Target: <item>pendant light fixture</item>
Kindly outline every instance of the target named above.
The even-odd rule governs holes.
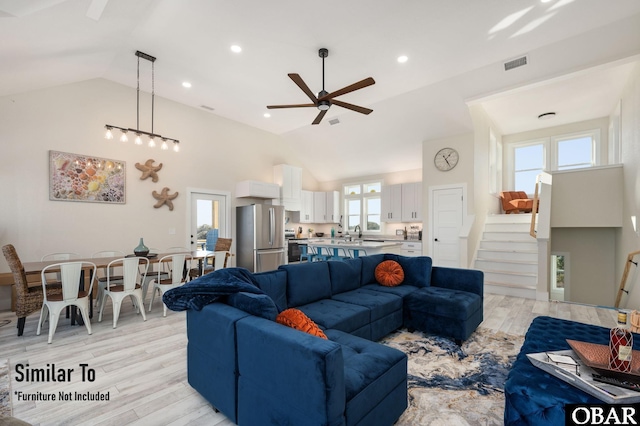
[[[138,145],[143,145],[142,135],[149,137],[148,146],[154,148],[158,142],[162,150],[168,150],[170,142],[172,143],[174,152],[179,152],[179,140],[167,137],[154,133],[154,111],[155,89],[154,66],[156,58],[140,51],[136,51],[137,61],[137,114],[136,129],[125,128],[108,124],[105,125],[106,131],[105,138],[109,140],[114,139],[113,129],[121,130],[120,142],[128,142],[128,134],[135,135],[134,143]],[[151,109],[151,132],[140,130],[139,120],[140,100],[140,58],[150,61],[152,65],[152,86]]]

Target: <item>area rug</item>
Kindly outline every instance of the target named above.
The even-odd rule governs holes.
[[[11,416],[12,412],[10,386],[9,362],[5,359],[6,360],[0,360],[0,417],[6,417]]]
[[[406,330],[400,330],[384,338],[381,343],[401,350],[408,355],[408,384],[409,406],[395,425],[502,425],[504,410],[504,384],[510,368],[523,343],[523,337],[478,328],[460,348],[451,340],[418,332],[410,333]]]

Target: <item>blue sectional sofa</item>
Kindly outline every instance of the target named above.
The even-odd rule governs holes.
[[[295,307],[303,312],[324,330],[327,340],[278,324],[268,313],[251,314],[252,309],[231,306],[224,297],[197,310],[187,308],[188,356],[188,380],[193,387],[232,421],[241,425],[392,425],[407,407],[407,358],[403,352],[374,342],[397,329],[406,326],[445,335],[458,340],[465,340],[482,321],[483,276],[481,271],[433,267],[429,257],[408,257],[386,254],[348,260],[284,265],[275,271],[252,274],[251,279],[273,302],[278,312]],[[375,268],[382,260],[396,260],[403,268],[405,279],[398,287],[385,287],[375,281]],[[248,306],[266,296],[262,294],[245,294]],[[184,285],[215,278],[215,272]]]

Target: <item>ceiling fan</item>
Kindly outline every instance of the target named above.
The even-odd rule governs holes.
[[[287,74],[314,103],[308,104],[272,105],[267,106],[268,109],[290,108],[313,107],[319,108],[320,112],[312,123],[314,125],[319,124],[329,109],[333,104],[367,115],[371,113],[373,110],[341,101],[334,98],[374,84],[374,79],[370,77],[330,93],[325,90],[324,85],[324,60],[328,55],[328,49],[322,47],[318,53],[322,60],[322,91],[319,92],[317,98],[298,74],[293,73]]]

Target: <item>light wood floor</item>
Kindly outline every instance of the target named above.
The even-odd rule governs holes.
[[[215,413],[211,407],[188,383],[186,377],[186,328],[185,313],[169,311],[167,317],[162,317],[161,303],[157,300],[145,323],[134,311],[129,303],[124,303],[117,329],[111,327],[112,312],[110,302],[106,306],[103,322],[97,323],[97,313],[92,321],[93,335],[88,335],[84,326],[70,326],[67,319],[61,318],[52,343],[47,345],[47,327],[40,336],[36,336],[38,314],[34,314],[27,318],[24,335],[17,338],[15,313],[0,311],[0,321],[10,319],[11,323],[0,328],[0,359],[9,359],[11,364],[14,416],[35,425],[232,425],[222,414]],[[612,309],[557,302],[544,302],[489,294],[485,295],[484,320],[480,327],[522,336],[535,316],[544,315],[610,327],[615,324],[616,312]],[[30,368],[45,368],[49,364],[55,364],[55,368],[74,369],[70,382],[28,383],[16,381],[15,367],[17,363],[30,364]],[[17,401],[16,391],[51,394],[58,396],[59,392],[108,392],[111,400],[83,402]],[[83,362],[95,371],[95,382],[82,381],[80,366]]]

